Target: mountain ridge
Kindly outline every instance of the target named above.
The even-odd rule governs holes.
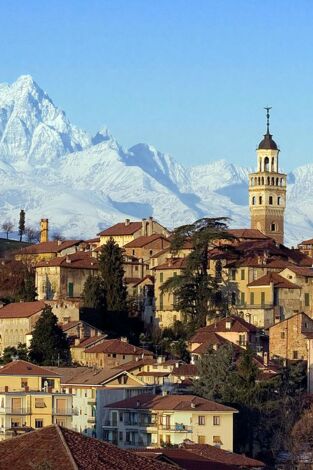
[[[140,218],[152,215],[170,228],[206,216],[225,216],[231,218],[231,227],[249,227],[248,192],[248,174],[251,169],[241,167],[224,160],[211,161],[204,165],[185,167],[168,154],[159,152],[152,144],[138,143],[125,150],[105,127],[92,136],[70,123],[64,111],[55,106],[50,98],[29,75],[19,77],[12,85],[0,84],[0,223],[11,218],[16,224],[20,208],[25,208],[28,225],[37,225],[41,217],[49,217],[51,227],[69,237],[90,237],[105,227],[125,218]],[[286,217],[286,239],[289,244],[294,244],[313,235],[313,164],[308,164],[293,170],[288,176],[289,184]]]

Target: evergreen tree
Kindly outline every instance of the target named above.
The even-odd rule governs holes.
[[[32,269],[25,268],[24,276],[20,287],[17,296],[18,300],[21,300],[25,302],[35,301],[37,296],[37,293],[35,283],[35,271]]]
[[[20,211],[19,222],[19,231],[20,241],[22,241],[23,234],[25,233],[25,211],[23,210]]]
[[[83,303],[84,307],[97,310],[106,311],[106,294],[101,277],[99,276],[95,276],[89,275],[86,280],[84,285],[83,294],[82,292]]]
[[[221,306],[221,291],[219,285],[220,279],[210,276],[208,272],[209,264],[209,249],[213,248],[219,240],[223,240],[233,238],[227,231],[227,219],[223,218],[202,218],[191,224],[182,226],[175,229],[171,238],[171,251],[174,255],[182,249],[187,241],[192,247],[192,251],[186,258],[186,264],[181,274],[168,279],[161,287],[163,292],[172,292],[176,300],[176,308],[185,314],[192,330],[205,325],[207,317],[212,317],[216,308]]]
[[[66,335],[58,325],[58,319],[53,313],[51,307],[47,306],[43,311],[35,326],[32,337],[29,355],[31,361],[41,365],[51,365],[68,364],[71,362],[70,347]]]
[[[13,346],[11,346],[4,348],[2,358],[2,362],[5,364],[10,362],[15,358],[17,358],[21,360],[28,360],[28,350],[25,343],[18,343],[18,344],[17,348]]]
[[[103,286],[106,296],[106,303],[108,311],[113,312],[127,312],[127,291],[124,282],[123,255],[123,251],[115,242],[112,238],[102,247],[99,258],[99,269]]]

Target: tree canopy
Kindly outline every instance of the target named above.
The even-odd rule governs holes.
[[[47,306],[43,311],[38,320],[33,331],[29,354],[30,360],[35,363],[42,365],[65,365],[70,363],[71,359],[69,343],[66,335],[58,324],[58,319],[53,313],[51,307]]]

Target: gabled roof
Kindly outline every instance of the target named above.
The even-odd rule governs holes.
[[[204,331],[202,332],[200,331],[194,335],[191,339],[190,341],[196,343],[198,342],[202,344],[192,351],[192,354],[203,354],[207,352],[209,348],[215,345],[232,344],[230,341],[224,338],[217,333]]]
[[[21,302],[8,304],[0,309],[0,318],[27,318],[41,311],[45,308],[45,302],[41,301],[35,301],[31,302]]]
[[[179,447],[181,448],[212,461],[226,464],[233,465],[237,467],[246,467],[259,468],[266,467],[264,463],[258,460],[254,459],[248,457],[243,454],[237,454],[211,445],[205,444],[190,444],[184,443]]]
[[[11,439],[0,442],[0,464],[2,469],[27,470],[34,470],[34,468],[51,468],[61,470],[136,470],[140,469],[151,470],[173,469],[173,467],[165,463],[153,460],[119,448],[109,443],[85,436],[77,432],[54,425],[52,425]]]
[[[112,380],[121,376],[121,375],[125,375],[126,372],[121,364],[118,369],[113,369],[108,367],[104,367],[97,369],[85,366],[75,367],[52,367],[51,369],[59,375],[61,376],[61,383],[68,385],[103,385]]]
[[[160,239],[170,244],[170,240],[169,240],[164,236],[161,234],[151,234],[153,235],[145,236],[141,236],[124,245],[124,248],[141,248],[155,241]]]
[[[265,235],[260,231],[256,229],[247,229],[243,228],[245,229],[229,229],[228,232],[231,236],[232,235],[237,238],[253,240],[253,239],[258,240],[270,239],[268,238],[271,238]]]
[[[150,394],[142,394],[134,397],[116,402],[106,406],[107,408],[116,409],[142,409],[163,410],[192,411],[194,410],[199,411],[238,412],[235,409],[194,395],[165,395],[165,396]]]
[[[229,317],[226,317],[220,320],[202,328],[198,329],[194,335],[190,340],[191,343],[202,343],[211,338],[210,333],[228,332],[234,332],[238,333],[245,332],[255,333],[260,330],[252,324],[249,323],[242,318],[237,316],[233,316]],[[231,324],[230,328],[227,327],[230,322]]]
[[[151,269],[158,270],[169,270],[180,269],[184,269],[186,265],[186,258],[168,258],[165,263],[164,263],[153,268]]]
[[[143,355],[152,356],[153,354],[152,352],[130,344],[128,342],[117,339],[108,339],[110,340],[105,340],[101,343],[89,348],[84,352],[89,353],[95,353],[116,354]]]
[[[58,267],[74,269],[89,269],[98,270],[98,260],[92,256],[91,252],[78,251],[78,252],[64,256],[60,257],[56,257],[52,259],[45,261],[44,260],[36,263],[36,267]]]
[[[195,364],[179,364],[178,367],[174,367],[172,371],[172,375],[180,377],[180,376],[191,377],[198,377],[199,373]]]
[[[248,284],[248,287],[268,286],[271,284],[273,284],[275,288],[296,289],[301,289],[301,287],[291,282],[278,274],[274,272],[270,272],[265,275],[255,280]]]
[[[115,236],[132,235],[138,231],[141,230],[142,226],[142,222],[138,222],[130,222],[126,223],[124,222],[118,223],[102,231],[97,235],[101,236]]]
[[[123,364],[122,366],[116,366],[112,368],[115,369],[120,369],[121,367],[126,371],[130,372],[138,368],[142,367],[146,365],[151,365],[156,364],[156,362],[154,358],[150,356],[148,357],[145,356],[143,359],[139,358],[137,359],[139,360],[133,360]]]
[[[74,348],[87,348],[92,346],[92,345],[102,341],[106,338],[106,335],[99,335],[95,336],[90,336],[92,337],[82,339],[79,343],[79,344],[72,346]]]
[[[281,320],[269,327],[269,330],[275,328],[285,322],[288,322],[295,318],[295,317],[300,315],[306,317],[307,321],[312,324],[312,329],[313,327],[313,321],[306,313],[302,312],[298,312],[292,315],[287,318]],[[306,335],[310,331],[303,331],[302,333]]]
[[[28,254],[32,255],[35,254],[54,253],[58,253],[65,249],[69,248],[73,246],[77,245],[83,241],[81,240],[68,240],[60,241],[56,240],[52,241],[43,242],[26,247],[21,249],[18,253],[19,254],[27,255]]]
[[[313,268],[308,267],[296,266],[292,265],[287,267],[289,269],[294,273],[299,276],[308,277],[313,277]]]
[[[49,369],[39,366],[23,360],[17,360],[11,362],[0,368],[0,375],[4,375],[4,376],[8,375],[27,376],[59,377],[59,374],[54,372]]]

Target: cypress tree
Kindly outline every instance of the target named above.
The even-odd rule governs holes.
[[[95,276],[89,275],[86,280],[84,285],[83,294],[82,292],[83,303],[84,307],[95,310],[100,311],[106,311],[106,293],[104,287],[103,282],[100,276]]]
[[[19,231],[20,241],[22,241],[23,234],[25,233],[25,211],[23,210],[20,211],[19,222]]]
[[[107,309],[111,312],[127,312],[127,293],[123,278],[124,274],[123,263],[123,251],[113,239],[111,238],[102,248],[99,259],[99,268],[103,285],[106,295],[106,301]]]
[[[51,365],[68,364],[71,362],[70,347],[66,335],[59,326],[57,317],[53,313],[51,307],[47,306],[43,311],[34,328],[31,343],[29,355],[31,361],[43,365]]]

